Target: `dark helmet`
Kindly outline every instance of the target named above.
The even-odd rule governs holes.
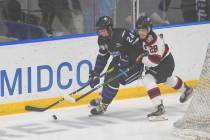
[[[99,29],[108,29],[109,27],[113,28],[113,21],[111,17],[107,16],[104,16],[100,17],[96,23],[96,27],[97,31]]]
[[[153,24],[152,23],[151,19],[149,17],[145,16],[141,16],[141,18],[140,16],[135,25],[136,29],[146,29],[144,28],[148,29],[152,29]]]

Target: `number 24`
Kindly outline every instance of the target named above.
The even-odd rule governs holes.
[[[131,43],[134,41],[134,37],[136,37],[132,34],[130,32],[128,37],[127,35],[127,40],[130,44]]]

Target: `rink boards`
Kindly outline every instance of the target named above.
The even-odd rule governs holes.
[[[83,35],[79,35],[56,38],[52,38],[37,40],[7,43],[0,45],[0,100],[1,104],[0,111],[0,115],[5,115],[25,112],[24,107],[26,105],[30,105],[44,107],[58,100],[62,97],[61,94],[67,94],[75,90],[83,85],[87,82],[89,71],[93,69],[98,50],[97,41],[97,36],[94,34],[87,34]],[[201,71],[207,47],[210,41],[210,33],[209,35],[210,24],[205,22],[206,23],[187,24],[162,27],[157,27],[154,32],[163,33],[165,42],[169,45],[171,51],[175,59],[176,66],[174,73],[182,78],[192,86],[195,87]],[[141,78],[131,84],[126,86],[122,86],[118,94],[117,99],[124,99],[145,96],[146,92],[141,82]],[[60,104],[55,108],[71,106],[75,106],[83,104],[87,104],[90,99],[99,95],[95,93],[77,103],[71,104],[65,101]],[[160,85],[162,93],[172,93],[175,91],[170,88],[163,85]],[[88,88],[80,93],[86,93],[90,88]]]

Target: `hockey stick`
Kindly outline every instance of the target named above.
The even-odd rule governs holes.
[[[128,79],[124,79],[126,80],[120,84],[125,85],[126,85],[131,83],[136,80],[140,78],[142,79],[143,75],[142,77],[143,68],[142,70],[137,72],[138,73],[135,73],[127,78]]]
[[[49,106],[41,108],[42,107],[38,107],[28,106],[30,105],[25,106],[25,110],[30,111],[43,112],[49,109],[65,100],[65,97],[62,98],[52,104],[49,105]],[[83,86],[75,91],[74,91],[69,94],[68,95],[70,96],[75,94],[83,89],[89,85],[89,82],[87,83]],[[114,69],[115,68],[110,68],[112,69],[106,70],[108,71],[99,76],[99,78],[101,78],[107,74],[112,72]],[[73,100],[70,102],[74,102],[74,98],[70,98],[69,96],[68,100]]]
[[[132,68],[136,67],[136,65],[132,66],[131,67],[126,69],[127,70],[122,71],[124,70],[121,70],[120,73],[112,78],[111,78],[105,82],[99,85],[86,93],[77,98],[74,99],[73,97],[75,103],[76,102],[77,102],[85,97],[98,89],[109,84],[111,82],[117,79],[118,78],[119,78],[124,75],[128,76],[127,75],[127,72],[129,72],[129,70],[134,69]]]

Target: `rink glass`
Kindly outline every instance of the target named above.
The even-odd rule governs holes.
[[[39,0],[16,0],[16,10],[10,6],[7,2],[14,0],[1,0],[0,3],[1,20],[0,25],[0,41],[4,42],[20,40],[28,40],[40,38],[44,38],[58,36],[72,35],[77,34],[90,33],[95,32],[95,23],[100,16],[106,15],[112,17],[114,21],[114,26],[117,27],[127,28],[132,30],[134,27],[136,19],[141,15],[146,15],[150,16],[152,20],[155,25],[176,24],[174,23],[193,22],[202,20],[206,20],[196,12],[196,3],[191,0],[186,1],[186,0],[128,0],[79,0],[73,3],[71,0],[51,0],[47,3],[39,3]],[[53,15],[50,11],[54,11]]]

